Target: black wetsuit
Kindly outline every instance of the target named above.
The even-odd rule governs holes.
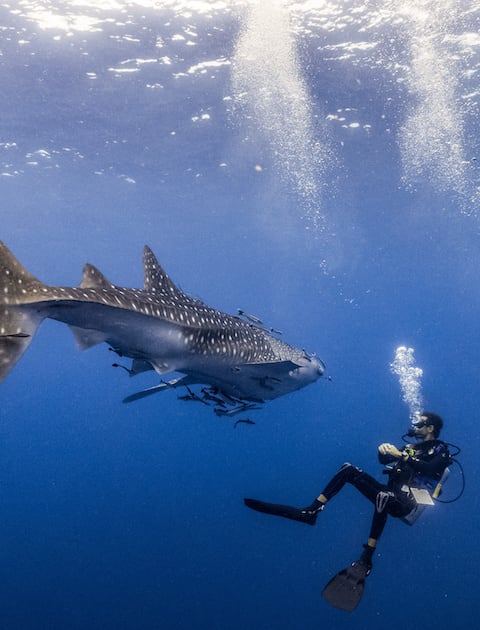
[[[387,484],[382,484],[365,472],[349,463],[344,464],[327,485],[322,494],[329,500],[339,492],[346,483],[350,483],[375,505],[375,509],[369,537],[378,540],[384,528],[388,515],[395,517],[403,517],[410,513],[416,504],[408,486],[420,487],[430,480],[432,486],[440,479],[445,469],[450,464],[450,456],[447,444],[440,440],[430,440],[416,444],[409,444],[401,448],[402,453],[408,453],[408,459],[399,459],[389,455],[379,455],[380,464],[395,464],[384,471],[389,477]]]

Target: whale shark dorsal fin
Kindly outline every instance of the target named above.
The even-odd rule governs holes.
[[[143,252],[144,274],[144,289],[146,292],[167,294],[173,295],[182,293],[170,279],[159,263],[156,257],[148,246],[145,246]]]
[[[81,283],[79,284],[79,288],[85,289],[88,288],[98,289],[99,288],[111,289],[116,287],[96,268],[96,267],[88,263],[83,267],[83,275]]]
[[[17,259],[7,247],[4,243],[0,241],[0,274],[2,278],[2,295],[8,297],[4,302],[8,303],[8,298],[15,300],[19,303],[23,302],[28,291],[48,287],[30,273]]]

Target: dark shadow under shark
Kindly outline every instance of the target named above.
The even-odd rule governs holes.
[[[127,397],[123,402],[130,402],[160,391],[186,386],[187,394],[181,399],[194,400],[213,406],[218,416],[230,416],[299,389],[322,377],[325,367],[317,358],[274,337],[260,325],[216,310],[182,292],[168,277],[149,248],[144,247],[144,289],[121,288],[113,284],[91,264],[84,265],[82,282],[77,288],[45,285],[27,271],[0,240],[0,383],[6,377],[28,346],[38,326],[46,318],[66,323],[71,328],[80,348],[85,349],[105,341],[118,356],[132,358],[131,368],[124,368],[132,376],[152,369],[161,376],[174,371],[183,375]],[[204,385],[199,396],[188,387],[196,384]]]

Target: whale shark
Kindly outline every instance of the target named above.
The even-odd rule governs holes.
[[[81,350],[105,342],[117,356],[131,359],[130,367],[114,362],[131,376],[152,370],[162,378],[158,384],[125,397],[124,402],[132,402],[158,392],[184,387],[186,392],[180,399],[197,401],[213,407],[216,414],[229,416],[259,407],[265,402],[295,391],[317,381],[324,374],[325,366],[320,359],[281,340],[264,327],[260,320],[239,310],[242,316],[226,314],[183,292],[168,276],[149,247],[145,246],[143,251],[144,289],[123,288],[112,283],[92,264],[85,264],[81,283],[76,287],[46,285],[26,270],[4,243],[0,241],[0,382],[2,382],[26,350],[41,322],[47,318],[68,324]],[[202,386],[198,394],[191,386]]]

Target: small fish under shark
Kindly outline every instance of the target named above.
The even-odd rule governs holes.
[[[0,383],[5,378],[25,351],[41,322],[46,318],[66,323],[71,329],[80,348],[85,349],[104,342],[119,356],[133,359],[130,368],[123,366],[130,376],[151,370],[162,376],[173,372],[182,375],[128,396],[123,402],[130,402],[160,391],[185,386],[188,390],[184,400],[195,400],[214,406],[215,414],[229,416],[256,408],[262,403],[297,390],[318,380],[324,374],[325,366],[319,359],[276,338],[260,324],[221,312],[186,294],[175,285],[162,268],[149,247],[145,246],[143,254],[144,274],[144,289],[122,288],[113,284],[91,263],[84,266],[82,280],[78,287],[48,286],[29,273],[0,240]],[[203,385],[199,395],[190,390],[190,385]]]

